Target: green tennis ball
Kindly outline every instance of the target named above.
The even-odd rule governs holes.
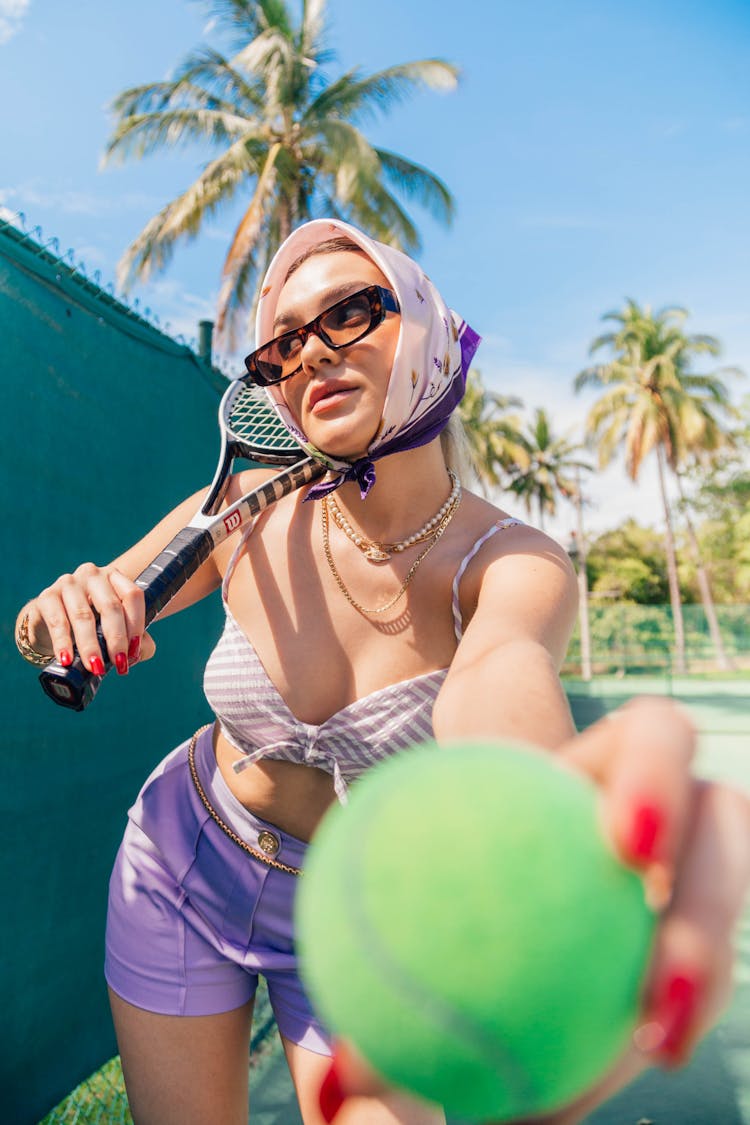
[[[601,1077],[626,1045],[637,1018],[640,988],[648,960],[655,921],[644,900],[642,880],[612,855],[597,824],[594,787],[533,748],[483,743],[441,749],[429,744],[389,760],[356,784],[348,806],[331,811],[317,832],[296,897],[301,972],[315,1006],[335,1035],[350,1040],[384,1079],[444,1106],[448,1114],[471,1120],[505,1120],[545,1112],[567,1103]]]

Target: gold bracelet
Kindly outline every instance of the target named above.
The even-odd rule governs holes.
[[[37,667],[45,667],[54,659],[53,655],[43,654],[35,650],[31,644],[28,632],[29,616],[27,612],[21,621],[20,626],[15,635],[15,641],[18,651],[25,661]]]

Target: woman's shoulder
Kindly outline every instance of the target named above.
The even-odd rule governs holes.
[[[538,528],[526,522],[516,513],[503,509],[475,493],[464,491],[465,515],[463,533],[465,543],[482,544],[481,550],[487,561],[499,556],[516,555],[528,553],[546,555],[569,561],[567,554],[561,544]]]
[[[460,599],[470,610],[478,605],[480,600],[505,605],[515,603],[518,607],[533,602],[566,603],[577,598],[577,586],[575,572],[569,557],[561,544],[539,529],[525,522],[516,514],[498,507],[481,497],[467,493],[462,533],[460,577]]]
[[[463,550],[471,543],[465,563],[459,567],[458,600],[468,652],[489,650],[508,640],[530,639],[548,649],[558,665],[562,658],[574,623],[578,602],[577,579],[569,557],[561,545],[542,531],[480,497],[467,496]]]

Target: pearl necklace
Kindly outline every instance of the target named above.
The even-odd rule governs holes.
[[[379,563],[389,561],[392,553],[400,553],[417,544],[432,538],[436,530],[461,494],[461,486],[455,474],[448,468],[448,473],[452,483],[451,493],[437,513],[416,532],[401,541],[385,544],[369,540],[355,529],[348,521],[338,505],[332,494],[324,497],[323,504],[328,509],[335,523],[365,556],[370,562]]]
[[[330,570],[339,588],[351,606],[363,616],[374,616],[387,612],[401,599],[420,565],[443,535],[459,506],[461,499],[461,487],[459,483],[452,505],[444,514],[441,522],[434,528],[430,540],[410,568],[398,592],[386,604],[371,609],[365,607],[355,600],[347,588],[336,567],[331,551],[329,535],[329,508],[326,502],[330,497],[324,497],[321,507],[324,552]]]

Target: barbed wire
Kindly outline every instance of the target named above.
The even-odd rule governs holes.
[[[90,295],[110,306],[116,305],[120,312],[168,337],[171,341],[190,350],[196,358],[208,363],[227,378],[234,378],[237,372],[222,356],[215,360],[200,355],[197,337],[187,337],[182,333],[172,333],[170,321],[162,322],[158,314],[149,305],[142,308],[140,299],[136,297],[129,299],[121,292],[117,292],[113,283],[103,281],[100,268],[90,272],[82,258],[78,257],[74,249],[70,248],[61,253],[60,240],[55,236],[46,237],[41,225],[28,226],[25,213],[19,210],[14,211],[4,208],[0,219],[0,231],[10,228],[17,234],[18,240],[30,249],[33,254],[46,259],[65,270],[69,276],[82,285]]]

